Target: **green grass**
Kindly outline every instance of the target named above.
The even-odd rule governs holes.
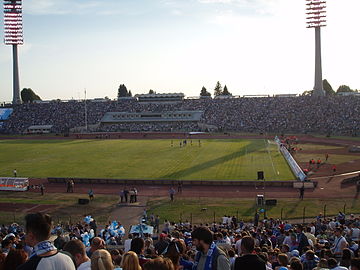
[[[341,149],[345,147],[343,146],[326,145],[322,145],[314,144],[307,143],[305,144],[298,144],[297,147],[302,149],[303,150],[309,151],[314,150],[322,150],[337,149]]]
[[[214,221],[219,222],[223,215],[237,216],[240,219],[247,221],[253,218],[256,210],[261,208],[256,206],[255,199],[235,199],[203,198],[177,198],[174,202],[170,203],[168,199],[153,199],[148,202],[148,213],[158,214],[162,219],[166,219],[171,221],[188,220],[192,219],[193,223],[210,223]],[[266,213],[269,218],[300,219],[303,217],[304,206],[305,208],[305,217],[314,217],[323,212],[326,204],[326,215],[336,215],[339,211],[343,211],[346,203],[346,213],[360,213],[360,204],[359,200],[345,199],[305,199],[302,201],[296,198],[292,199],[278,199],[276,206],[265,206]],[[201,209],[206,208],[206,210]]]
[[[277,149],[276,145],[268,144],[266,140],[217,140],[201,140],[201,147],[199,147],[198,141],[194,139],[192,147],[189,142],[187,147],[179,147],[180,140],[174,140],[171,148],[171,140],[4,140],[0,141],[0,161],[1,167],[0,176],[11,176],[13,169],[17,168],[18,176],[29,177],[78,177],[101,178],[138,179],[207,180],[256,180],[256,171],[264,171],[266,179],[277,180],[292,180],[294,177],[286,162]]]

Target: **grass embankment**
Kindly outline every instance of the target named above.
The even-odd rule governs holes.
[[[289,219],[302,219],[305,206],[305,217],[315,217],[320,213],[324,213],[324,207],[326,204],[326,216],[335,215],[340,211],[344,211],[344,205],[346,213],[360,213],[360,204],[359,200],[345,199],[328,199],[324,200],[320,199],[305,199],[302,201],[298,199],[279,199],[276,206],[269,206],[261,207],[257,206],[254,199],[236,199],[198,198],[176,198],[175,202],[171,202],[167,199],[154,199],[148,202],[149,212],[157,214],[163,219],[177,222],[181,219],[183,221],[192,219],[192,223],[210,223],[214,221],[219,222],[223,215],[235,216],[246,221],[252,219],[256,210],[265,209],[267,217]]]
[[[8,224],[15,222],[22,224],[24,220],[24,216],[26,215],[25,209],[17,208],[15,204],[30,204],[29,207],[31,208],[37,205],[49,205],[47,212],[53,217],[54,223],[63,222],[76,222],[83,219],[84,215],[92,215],[100,223],[106,223],[110,215],[111,211],[115,208],[118,201],[118,196],[108,195],[95,195],[95,199],[87,205],[78,205],[78,198],[88,198],[87,195],[63,193],[45,193],[43,197],[39,193],[29,192],[8,192],[2,191],[0,194],[0,203],[13,203],[12,209],[15,209],[10,212],[5,209],[0,209],[0,224]],[[36,211],[36,207],[34,210],[29,212]]]
[[[278,151],[276,145],[268,144],[267,140],[260,139],[256,140],[217,140],[201,140],[201,144],[196,140],[188,140],[187,147],[180,147],[180,140],[4,140],[0,141],[0,161],[1,167],[0,176],[12,176],[12,172],[15,167],[19,176],[36,178],[57,177],[112,178],[125,179],[152,179],[193,180],[256,180],[256,171],[264,171],[266,179],[273,180],[290,180],[294,177],[282,155]]]

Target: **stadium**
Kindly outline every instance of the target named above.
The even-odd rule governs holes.
[[[144,198],[167,197],[169,188],[182,186],[184,192],[178,197],[187,198],[205,197],[245,199],[252,202],[253,212],[261,203],[256,200],[270,201],[281,204],[281,198],[298,197],[300,187],[305,186],[305,198],[339,200],[344,204],[356,206],[351,200],[357,197],[358,168],[360,164],[357,135],[359,131],[358,97],[339,96],[316,98],[310,96],[288,97],[245,97],[185,99],[182,93],[172,94],[144,94],[130,99],[108,100],[54,101],[15,105],[1,108],[2,114],[1,128],[2,134],[1,146],[3,150],[1,154],[2,166],[1,177],[11,177],[15,167],[19,176],[29,178],[31,185],[39,186],[44,183],[46,192],[61,192],[69,179],[73,179],[77,190],[84,194],[91,188],[98,194],[110,194],[117,196],[124,186],[135,186]],[[319,214],[326,202],[320,207],[307,216]],[[269,205],[269,210],[277,208],[276,216],[282,208]],[[293,217],[301,218],[303,213],[297,212]]]
[[[315,29],[315,84],[313,90],[302,93],[233,95],[218,81],[212,97],[203,85],[200,96],[190,97],[184,92],[133,94],[121,83],[117,98],[89,98],[79,99],[57,99],[42,100],[29,88],[20,89],[18,62],[18,45],[22,45],[22,0],[4,0],[5,45],[11,45],[13,56],[13,102],[0,102],[0,265],[0,269],[26,269],[30,265],[41,265],[54,260],[52,268],[67,269],[152,270],[271,269],[278,270],[343,269],[360,270],[360,138],[360,92],[342,84],[336,93],[327,81],[322,79],[320,30],[326,23],[326,0],[306,0],[307,28]],[[233,1],[198,1],[197,4],[234,5]],[[86,16],[86,11],[82,11],[76,16]],[[32,16],[39,16],[34,8]],[[89,10],[98,4],[94,2]]]

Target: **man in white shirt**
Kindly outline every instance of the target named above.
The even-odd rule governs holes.
[[[71,258],[66,254],[58,251],[54,245],[49,241],[52,221],[50,216],[46,214],[38,213],[30,214],[25,216],[25,230],[26,232],[25,237],[25,241],[27,245],[33,247],[33,252],[30,256],[29,260],[23,264],[18,267],[17,270],[60,270],[64,269],[71,270],[75,270],[75,266]]]
[[[72,255],[74,260],[76,264],[77,270],[90,270],[91,268],[91,263],[90,258],[86,255],[85,246],[80,240],[76,239],[72,240],[71,240],[67,243],[65,245],[63,249],[64,251],[68,252]]]
[[[338,259],[342,257],[342,253],[343,249],[347,247],[348,245],[347,241],[346,241],[345,237],[342,236],[342,229],[339,227],[338,226],[335,230],[335,235],[336,237],[332,247],[331,250],[333,253],[335,258],[339,258]]]

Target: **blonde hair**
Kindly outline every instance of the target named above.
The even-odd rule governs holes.
[[[131,251],[128,252],[123,255],[123,257],[121,263],[121,268],[124,270],[141,270],[141,268],[139,264],[139,260],[137,255],[135,252]]]
[[[112,261],[110,253],[107,250],[103,249],[98,249],[92,254],[91,259],[91,270],[113,270],[114,267]]]

